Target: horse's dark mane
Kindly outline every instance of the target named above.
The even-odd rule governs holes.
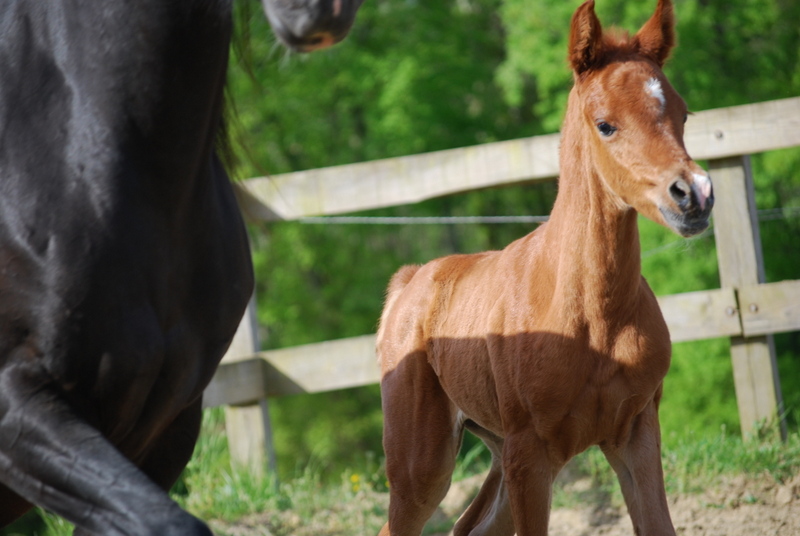
[[[244,1],[234,3],[233,14],[233,26],[230,47],[227,77],[225,88],[222,118],[215,142],[216,152],[230,179],[235,182],[244,179],[240,174],[240,170],[245,161],[265,175],[269,174],[258,163],[248,143],[245,129],[240,120],[230,81],[234,64],[241,69],[250,80],[257,84],[257,77],[254,70],[254,60],[252,46],[251,22],[254,16],[261,16],[261,9],[253,9],[253,1]]]
[[[238,124],[234,102],[228,84],[225,85],[224,98],[222,114],[215,138],[215,152],[227,174],[230,180],[236,181],[236,172],[240,165],[240,160],[234,148],[231,136],[231,123]]]

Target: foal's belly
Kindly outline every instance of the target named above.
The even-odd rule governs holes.
[[[475,422],[481,427],[499,436],[503,435],[501,420],[498,404],[497,387],[486,347],[485,339],[453,338],[451,339],[437,339],[429,343],[430,362],[436,373],[442,387],[456,407],[462,412],[465,418]]]
[[[576,343],[572,338],[528,334],[497,339],[440,339],[429,345],[431,363],[445,392],[466,420],[470,420],[499,437],[524,430],[547,442],[559,455],[567,459],[593,445],[606,442],[616,443],[628,433],[636,417],[657,395],[663,376],[660,371],[652,371],[649,377],[619,362],[610,355],[602,355]]]

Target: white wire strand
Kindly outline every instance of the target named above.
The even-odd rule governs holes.
[[[548,220],[549,216],[483,216],[405,217],[376,217],[344,216],[330,216],[328,217],[309,217],[299,218],[299,222],[307,224],[364,224],[387,225],[444,224],[477,224],[486,223],[490,224],[513,223],[542,223]]]
[[[520,223],[534,223],[541,224],[548,220],[549,216],[542,216],[521,215],[519,216],[462,216],[396,217],[344,216],[301,217],[298,221],[305,224],[359,224],[382,225],[422,225],[495,224]],[[758,221],[770,221],[800,217],[800,206],[757,210]],[[641,257],[645,258],[678,247],[690,247],[687,239],[678,239],[641,253]],[[707,237],[711,232],[713,227],[709,227],[705,232],[689,240],[695,240]]]

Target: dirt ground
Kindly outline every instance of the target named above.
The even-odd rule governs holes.
[[[788,536],[800,535],[800,474],[787,484],[779,485],[767,478],[748,481],[743,477],[730,480],[716,487],[714,491],[697,495],[689,495],[670,498],[670,512],[678,535],[693,536]],[[633,532],[631,522],[624,508],[578,509],[557,509],[552,512],[549,536],[631,536]]]
[[[800,473],[792,479],[782,484],[776,482],[767,475],[757,478],[736,477],[715,482],[712,489],[703,493],[669,497],[671,515],[678,536],[800,536]],[[582,508],[556,508],[551,513],[549,536],[633,536],[633,529],[625,507],[607,504],[614,501],[600,501]],[[562,484],[566,490],[579,491],[586,490],[591,484],[590,479],[576,479]],[[463,502],[452,495],[471,491],[451,489],[451,494],[442,505],[446,509],[452,505],[447,502]]]
[[[800,536],[800,473],[787,482],[779,483],[767,475],[756,478],[735,477],[713,483],[711,491],[670,497],[670,511],[678,536]],[[349,505],[343,505],[341,510],[321,512],[312,519],[301,519],[296,513],[288,512],[249,516],[234,523],[212,522],[212,529],[220,536],[339,536],[374,536],[376,529],[353,530],[353,526],[376,527],[383,522],[388,501],[387,494],[370,493],[357,497]],[[555,508],[551,514],[549,536],[633,536],[632,526],[624,506],[614,504],[614,500],[602,499],[586,502],[587,507]],[[464,509],[482,481],[482,477],[478,476],[453,485],[437,514],[429,525],[435,526],[449,526],[447,522]],[[591,480],[577,479],[562,483],[565,490],[580,493],[587,490],[591,496]],[[429,536],[448,536],[448,532],[438,532]],[[357,516],[360,520],[353,524]]]

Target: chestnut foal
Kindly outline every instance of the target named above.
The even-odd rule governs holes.
[[[560,152],[560,188],[549,222],[500,251],[442,257],[423,266],[406,266],[392,277],[377,339],[385,420],[384,443],[391,498],[388,522],[379,533],[384,536],[418,535],[447,491],[465,428],[484,440],[493,456],[492,466],[479,494],[455,526],[455,535],[547,535],[553,478],[570,458],[592,445],[599,445],[618,476],[636,535],[674,535],[663,484],[657,410],[671,354],[670,336],[654,295],[641,275],[637,212],[687,237],[706,230],[713,200],[710,178],[687,154],[682,139],[687,107],[660,70],[674,44],[674,17],[670,0],[660,0],[654,15],[634,37],[603,33],[591,0],[579,7],[572,20],[568,55],[576,80],[569,99]]]

